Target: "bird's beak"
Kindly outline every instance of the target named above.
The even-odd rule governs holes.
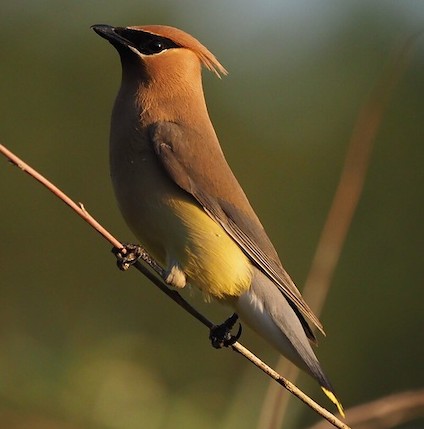
[[[116,48],[118,49],[123,47],[127,47],[131,50],[136,51],[136,47],[133,42],[123,36],[128,32],[132,31],[122,27],[115,27],[105,24],[97,24],[90,26],[98,35],[107,40]]]

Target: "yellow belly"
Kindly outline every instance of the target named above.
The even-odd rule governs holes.
[[[206,296],[221,299],[231,296],[238,296],[249,289],[252,277],[252,268],[248,259],[233,240],[228,235],[219,224],[209,217],[201,207],[189,197],[185,197],[183,193],[178,192],[176,197],[157,200],[153,199],[134,217],[134,211],[128,223],[142,244],[165,269],[169,269],[176,263],[184,273],[189,283],[199,288]]]
[[[182,200],[169,201],[169,208],[176,220],[172,226],[173,231],[167,231],[169,237],[165,239],[168,243],[171,258],[174,257],[180,264],[187,277],[188,281],[201,289],[205,294],[220,299],[229,296],[238,296],[250,288],[252,273],[250,262],[237,245],[220,226],[206,214],[204,210],[192,201]]]

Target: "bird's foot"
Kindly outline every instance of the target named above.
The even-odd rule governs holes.
[[[237,342],[241,335],[242,331],[242,326],[240,323],[238,331],[236,335],[232,335],[231,331],[238,319],[238,315],[234,313],[234,314],[221,324],[219,325],[215,325],[210,329],[210,333],[209,337],[211,341],[212,346],[215,348],[229,347],[230,346]]]
[[[127,244],[123,244],[123,248],[115,248],[117,247],[112,248],[112,253],[116,256],[117,260],[117,265],[120,270],[125,271],[129,269],[129,267],[139,260],[142,255],[142,251],[143,251],[142,247],[136,244],[131,244],[125,243]]]

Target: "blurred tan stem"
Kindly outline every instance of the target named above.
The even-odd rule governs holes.
[[[381,124],[392,94],[407,66],[410,51],[413,44],[419,34],[410,37],[394,55],[374,87],[369,97],[360,110],[349,142],[344,164],[338,186],[318,243],[303,290],[303,297],[319,318],[328,294],[333,276],[339,260],[345,240],[362,193],[376,136]],[[267,393],[264,400],[257,428],[277,429],[281,427],[291,397],[270,383]],[[290,380],[295,381],[299,373],[298,369],[284,358],[280,358],[277,364],[277,371],[286,374]]]
[[[424,417],[424,389],[404,392],[387,396],[371,402],[350,408],[347,412],[347,423],[356,429],[389,429],[414,420],[418,418]],[[308,429],[328,429],[331,427],[326,421],[320,421]]]

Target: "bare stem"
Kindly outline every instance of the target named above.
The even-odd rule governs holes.
[[[347,412],[347,420],[350,425],[356,429],[376,429],[397,427],[402,424],[424,416],[424,389],[419,390],[403,392],[384,397],[371,402],[350,408]],[[325,421],[320,421],[308,429],[327,429],[331,426]]]
[[[330,288],[332,279],[337,265],[355,212],[361,196],[367,173],[375,140],[393,91],[403,75],[407,65],[412,46],[421,33],[417,33],[406,40],[395,52],[372,91],[360,110],[349,142],[344,164],[339,183],[323,228],[302,293],[304,298],[319,318]],[[262,406],[262,411],[259,419],[258,428],[276,429],[281,427],[290,397],[272,384],[270,384]],[[277,370],[286,374],[290,374],[290,379],[296,380],[299,374],[299,369],[285,359],[280,358],[277,364]]]

